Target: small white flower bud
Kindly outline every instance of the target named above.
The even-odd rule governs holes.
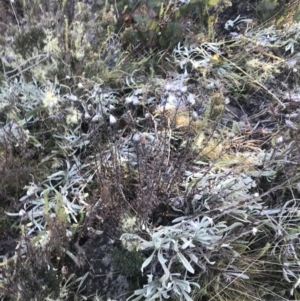
[[[283,137],[281,136],[276,140],[276,144],[281,144],[283,141]]]
[[[66,232],[66,237],[71,238],[73,234],[72,231],[71,231],[67,229]]]
[[[134,106],[136,106],[140,105],[140,101],[138,97],[135,96],[133,99],[133,102],[132,102]]]
[[[24,216],[26,213],[27,212],[23,209],[21,209],[18,214],[20,216]]]
[[[100,114],[96,114],[92,119],[91,121],[93,122],[97,122],[101,120],[102,116]]]
[[[92,118],[91,117],[89,113],[87,112],[85,112],[84,117],[87,121],[88,120]]]
[[[171,205],[176,208],[179,208],[183,206],[184,204],[183,199],[182,201],[181,197],[175,197],[175,198],[171,200]]]
[[[110,125],[115,125],[117,122],[117,120],[111,113],[109,119]]]
[[[258,231],[259,230],[255,227],[253,227],[252,231],[253,235],[256,235]]]
[[[187,92],[187,86],[182,86],[180,90],[181,93],[183,93]]]
[[[78,83],[78,88],[81,89],[84,87],[82,83]]]
[[[139,143],[141,138],[140,134],[137,132],[133,135],[132,139],[134,143]]]
[[[187,98],[187,100],[190,105],[194,105],[196,101],[195,100],[195,95],[190,93],[189,94]]]
[[[197,121],[198,119],[198,115],[196,111],[193,111],[192,115],[192,119],[193,121]]]
[[[194,200],[198,201],[202,199],[202,194],[195,194],[193,198],[193,200]]]
[[[211,82],[204,87],[209,90],[210,90],[214,88],[215,86],[214,82]]]
[[[172,87],[168,82],[165,86],[165,90],[167,91],[171,90]]]
[[[129,104],[132,103],[133,100],[131,96],[127,97],[125,99],[125,104]]]

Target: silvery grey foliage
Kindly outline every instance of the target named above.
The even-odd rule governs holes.
[[[29,131],[24,129],[22,125],[22,122],[19,123],[14,120],[12,120],[8,122],[7,123],[4,127],[0,127],[0,144],[5,145],[13,145],[17,146],[21,145],[21,146],[26,144],[26,143],[29,139]]]
[[[77,150],[86,146],[90,143],[88,135],[84,136],[81,132],[77,123],[80,118],[73,119],[73,113],[77,114],[76,108],[72,108],[65,105],[65,102],[76,101],[77,99],[74,95],[68,94],[63,97],[60,96],[59,87],[49,82],[44,87],[40,87],[34,80],[28,84],[21,78],[8,83],[0,90],[0,96],[6,100],[0,104],[0,110],[9,105],[9,114],[5,125],[0,130],[0,144],[20,145],[25,147],[29,144],[40,150],[44,147],[39,140],[39,136],[32,133],[26,127],[30,124],[50,119],[58,112],[62,117],[66,117],[67,125],[61,124],[61,129],[49,133],[49,137],[55,141],[55,149],[52,150],[52,154],[45,158],[43,163],[47,161],[50,175],[38,183],[34,177],[31,183],[25,186],[25,194],[20,198],[20,202],[24,204],[22,209],[15,213],[6,212],[10,216],[19,217],[20,221],[25,223],[25,231],[28,235],[45,231],[47,227],[46,217],[55,218],[58,211],[63,212],[67,215],[70,222],[77,222],[77,213],[82,207],[86,205],[85,200],[88,195],[85,191],[86,186],[93,180],[92,167],[88,164],[83,164],[75,155]],[[60,160],[54,155],[59,154]],[[21,109],[24,113],[20,114]],[[71,119],[71,123],[67,122]]]
[[[77,223],[77,214],[85,204],[85,200],[88,196],[88,194],[84,192],[85,187],[89,184],[93,177],[86,165],[71,165],[69,161],[66,161],[67,170],[60,170],[47,177],[47,179],[41,183],[37,184],[33,182],[25,188],[28,192],[19,200],[24,203],[23,209],[16,213],[5,213],[10,216],[17,216],[21,217],[22,221],[29,221],[26,225],[26,231],[27,235],[37,232],[45,231],[47,224],[46,217],[55,218],[58,210],[63,210],[68,216],[69,221]]]
[[[244,34],[248,37],[254,40],[260,45],[273,47],[271,46],[284,47],[284,51],[291,53],[291,54],[295,53],[298,49],[299,42],[300,36],[300,24],[296,22],[286,29],[280,30],[281,29],[276,29],[275,25],[265,28],[261,29],[258,31],[254,29]]]
[[[137,290],[129,299],[134,298],[133,301],[136,301],[145,298],[142,300],[153,300],[167,298],[172,295],[177,297],[181,300],[192,300],[189,294],[191,291],[191,285],[199,288],[198,284],[189,280],[188,273],[195,274],[197,268],[202,269],[203,263],[214,264],[210,259],[207,250],[212,253],[222,247],[222,240],[223,234],[243,224],[237,222],[228,227],[225,222],[220,222],[215,225],[211,218],[207,217],[191,219],[187,217],[181,217],[173,221],[177,223],[172,226],[168,226],[160,227],[149,232],[149,240],[144,239],[137,234],[125,233],[120,238],[124,246],[131,250],[135,249],[143,251],[150,250],[152,251],[151,255],[143,262],[141,269],[142,273],[147,267],[148,279],[148,284],[144,285],[143,289]],[[184,273],[177,272],[175,263],[179,263],[185,269]],[[162,276],[156,269],[158,263],[162,269],[163,273]]]
[[[225,29],[228,30],[239,29],[238,26],[239,24],[244,23],[249,24],[247,23],[252,23],[253,21],[254,20],[247,18],[249,19],[245,18],[241,18],[240,15],[235,18],[237,19],[231,20],[231,19],[226,22],[224,26]]]
[[[221,54],[221,42],[213,43],[205,42],[195,46],[192,45],[187,47],[179,43],[173,51],[173,55],[175,62],[179,65],[181,69],[185,69],[189,62],[195,69],[208,67],[208,66],[212,59],[212,53]]]

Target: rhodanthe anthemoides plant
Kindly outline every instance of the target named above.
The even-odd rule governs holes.
[[[229,248],[229,245],[224,243],[223,236],[228,233],[233,229],[242,225],[241,223],[237,222],[228,227],[225,222],[220,222],[215,225],[211,218],[207,217],[193,219],[193,218],[182,217],[173,221],[175,224],[171,226],[160,227],[151,231],[148,228],[149,241],[136,234],[125,233],[121,237],[124,246],[130,250],[137,250],[151,252],[150,256],[142,263],[141,272],[147,271],[148,283],[142,289],[136,290],[134,294],[130,299],[136,301],[141,299],[146,300],[164,299],[174,295],[181,300],[191,301],[193,299],[189,295],[191,292],[191,286],[199,288],[199,284],[190,280],[198,273],[204,272],[205,264],[214,264],[210,257],[221,248]]]

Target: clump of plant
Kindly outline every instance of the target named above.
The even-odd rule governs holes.
[[[41,287],[48,286],[36,281],[49,277],[43,267],[47,264],[41,263],[41,272],[40,279],[33,279],[31,273],[40,267],[32,265],[33,271],[30,270],[35,257],[39,251],[38,247],[48,250],[44,258],[48,265],[58,266],[51,259],[54,254],[67,254],[71,262],[70,266],[81,266],[81,259],[73,254],[69,248],[71,239],[76,229],[76,225],[79,221],[78,214],[87,195],[84,187],[89,181],[90,175],[80,173],[82,163],[74,157],[68,159],[68,156],[77,150],[80,115],[80,111],[74,106],[69,107],[70,98],[67,105],[54,87],[43,87],[34,82],[27,83],[25,79],[15,80],[2,86],[1,93],[5,100],[1,103],[4,123],[0,130],[1,136],[1,143],[4,160],[1,167],[5,171],[8,167],[12,168],[16,162],[24,162],[15,172],[14,181],[7,182],[8,176],[2,179],[3,196],[7,199],[6,215],[18,218],[14,224],[14,228],[22,227],[26,241],[21,237],[18,242],[23,248],[8,258],[2,257],[1,265],[14,269],[14,273],[7,271],[1,274],[1,281],[4,285],[4,293],[9,297],[11,293],[6,290],[6,286],[9,281],[21,281],[20,287],[34,285]],[[51,290],[56,293],[54,289],[48,288],[41,292],[42,299],[51,294]],[[33,298],[35,288],[27,288],[28,300]],[[22,282],[28,268],[28,282]],[[41,156],[41,161],[37,162],[35,156]],[[11,201],[19,198],[19,204]],[[20,290],[16,290],[16,294],[21,294]],[[22,178],[25,169],[26,177]],[[61,121],[55,126],[57,120]],[[66,167],[69,172],[64,172]],[[35,296],[39,296],[38,291]],[[84,146],[86,142],[82,141]]]
[[[205,217],[201,220],[184,220],[184,218],[179,218],[180,222],[172,226],[164,227],[150,233],[150,240],[148,241],[134,234],[123,234],[121,237],[123,244],[130,250],[134,249],[142,251],[147,250],[153,250],[150,256],[144,262],[141,267],[142,272],[151,263],[151,268],[148,275],[148,284],[142,289],[136,290],[134,295],[140,295],[132,300],[139,300],[144,297],[146,301],[155,298],[167,298],[171,296],[188,300],[192,300],[189,296],[191,289],[191,284],[200,288],[198,284],[189,280],[193,277],[188,276],[195,273],[195,269],[200,269],[200,273],[204,273],[203,267],[204,263],[214,264],[211,260],[211,256],[222,245],[221,241],[222,235],[231,229],[240,225],[237,223],[229,227],[222,223],[214,224],[210,218]],[[210,255],[206,254],[209,249]],[[158,262],[160,267],[156,266]]]

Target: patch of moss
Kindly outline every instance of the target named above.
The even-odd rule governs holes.
[[[44,48],[45,44],[44,40],[46,37],[46,35],[43,29],[38,27],[32,27],[26,32],[20,33],[16,38],[14,42],[14,45],[16,52],[21,54],[23,58],[26,58],[31,56],[35,49],[41,50]]]
[[[140,252],[134,251],[129,251],[125,249],[121,248],[123,249],[116,249],[113,251],[112,258],[112,263],[113,267],[121,273],[127,276],[128,277],[136,277],[142,274],[140,269],[144,260],[144,256]]]

